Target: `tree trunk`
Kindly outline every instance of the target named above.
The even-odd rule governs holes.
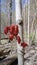
[[[15,0],[15,4],[16,16],[16,23],[19,27],[19,34],[23,42],[23,40],[22,35],[23,37],[22,32],[22,24],[21,26],[22,21],[21,8],[21,3],[20,5],[21,1],[22,0]],[[17,49],[18,61],[18,65],[24,65],[24,56],[22,52],[21,52],[23,49],[20,44],[19,45],[17,41]]]

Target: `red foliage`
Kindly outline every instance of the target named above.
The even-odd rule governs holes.
[[[13,40],[14,36],[15,35],[10,34],[9,37],[10,40]]]
[[[10,33],[13,34],[14,34],[15,25],[11,25],[10,28]]]
[[[20,36],[17,36],[16,38],[18,42],[19,45],[21,41]]]
[[[6,34],[7,34],[9,30],[10,34],[8,38],[12,41],[15,35],[17,42],[18,40],[18,44],[20,44],[21,43],[22,48],[23,46],[23,48],[28,46],[27,43],[23,42],[22,44],[21,41],[20,35],[19,37],[18,35],[18,31],[19,33],[18,26],[14,24],[13,24],[10,26],[5,27],[4,32]]]
[[[16,37],[18,34],[18,27],[19,26],[15,25],[14,34]]]
[[[22,47],[27,47],[28,45],[28,44],[24,42],[22,43],[21,44]]]

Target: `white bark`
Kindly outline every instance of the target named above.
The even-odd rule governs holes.
[[[23,20],[22,19],[21,10],[21,6],[20,1],[22,0],[15,0],[15,4],[16,16],[16,25],[17,23],[19,27],[19,34],[22,40],[22,26],[18,24]],[[23,48],[21,47],[22,46],[17,43],[17,49],[18,61],[18,65],[24,65],[24,61],[23,58],[24,60],[23,53],[21,52]]]
[[[23,53],[21,52],[23,49],[17,42],[17,49],[18,61],[18,65],[24,65],[24,60]]]
[[[17,41],[17,43],[17,49],[18,61],[18,65],[24,65],[24,57],[22,52],[20,51],[23,51],[23,47],[21,47],[20,43],[19,45]],[[18,34],[20,37],[22,41],[22,26],[17,23],[19,27],[19,34]]]
[[[18,20],[22,20],[21,13],[21,5],[20,4],[21,0],[15,0],[15,4],[16,10],[16,20],[18,23],[22,22]]]

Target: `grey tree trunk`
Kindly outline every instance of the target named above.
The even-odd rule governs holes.
[[[16,16],[16,23],[19,27],[19,34],[23,42],[23,40],[22,35],[23,37],[22,30],[23,32],[22,28],[22,24],[21,26],[22,22],[22,18],[21,9],[21,3],[20,5],[21,0],[15,0],[15,4]],[[19,45],[17,41],[17,43],[17,49],[18,61],[18,65],[24,65],[24,56],[22,52],[21,51],[23,50],[23,46],[22,48],[20,44]]]

